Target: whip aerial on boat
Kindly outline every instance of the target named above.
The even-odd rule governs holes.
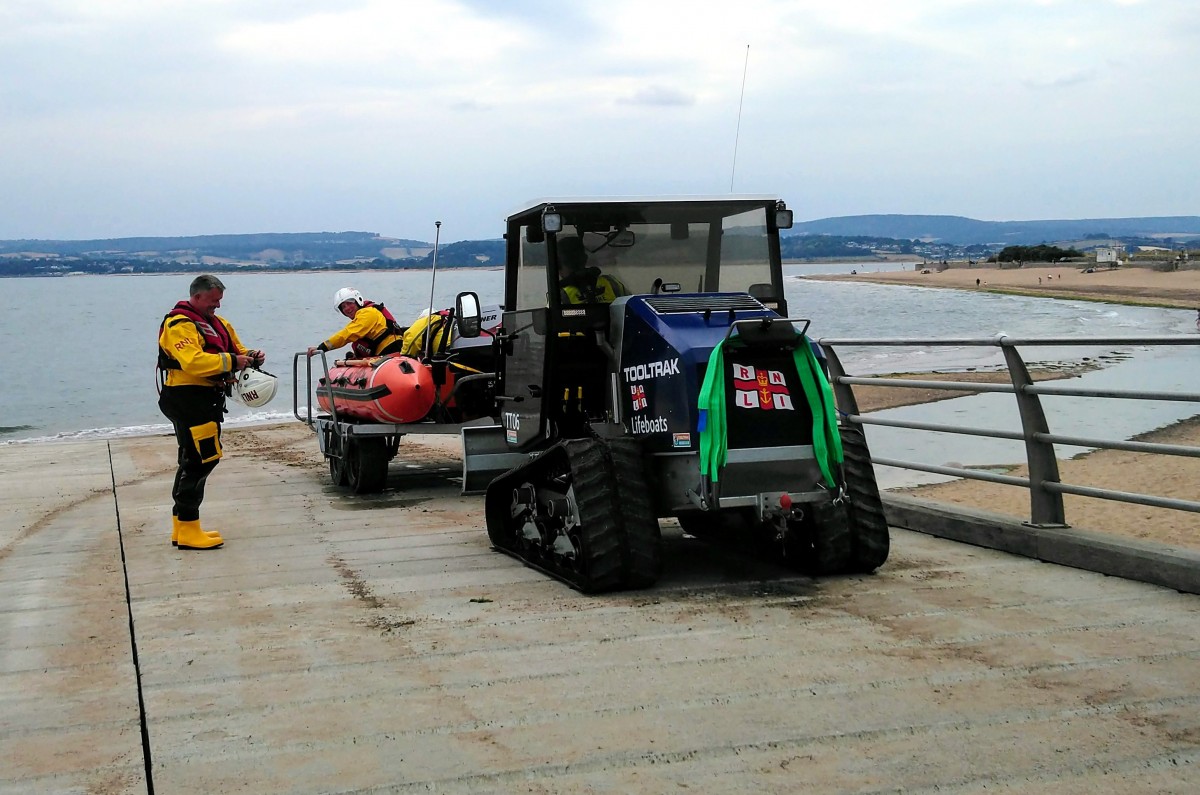
[[[440,228],[442,221],[435,221],[435,243],[433,254],[430,295],[428,309],[426,317],[432,316],[433,312],[434,290],[435,290],[438,258],[440,239]],[[431,337],[430,332],[430,324],[427,324],[424,342],[422,347],[425,358],[429,357],[429,346]]]

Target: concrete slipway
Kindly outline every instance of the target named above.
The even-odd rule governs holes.
[[[814,581],[694,541],[667,526],[667,571],[652,591],[585,597],[488,548],[479,497],[459,497],[450,438],[429,446],[406,441],[385,494],[363,499],[333,492],[309,431],[297,425],[227,434],[227,457],[211,479],[204,522],[226,533],[225,549],[179,553],[168,544],[173,441],[164,437],[0,447],[0,793],[665,792],[1196,792],[1200,787],[1200,598],[898,530],[890,562],[876,575]]]

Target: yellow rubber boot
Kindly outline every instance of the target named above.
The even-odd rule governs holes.
[[[171,542],[172,546],[178,546],[178,541],[180,521],[176,515],[172,515],[172,521],[173,527],[172,531]],[[219,533],[215,531],[206,531],[202,531],[210,536],[219,537]]]
[[[224,543],[219,534],[214,535],[204,532],[200,526],[199,520],[193,521],[178,521],[177,547],[181,549],[211,549],[219,547]]]
[[[223,541],[223,539],[219,531],[215,530],[206,530],[201,527],[201,531],[205,534],[211,538],[219,539]],[[197,520],[198,525],[200,520]]]

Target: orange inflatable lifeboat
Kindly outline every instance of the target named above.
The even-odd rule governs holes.
[[[434,405],[437,396],[431,368],[416,358],[399,355],[392,355],[359,360],[339,361],[330,369],[328,383],[322,378],[316,390],[317,401],[322,410],[329,412],[331,400],[338,415],[376,422],[393,423],[412,423],[424,419]]]

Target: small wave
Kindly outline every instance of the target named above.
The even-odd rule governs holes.
[[[74,431],[65,431],[50,435],[0,441],[0,445],[40,444],[67,441],[79,441],[173,434],[173,426],[165,423],[157,423],[116,427],[97,428]],[[291,421],[295,422],[295,416],[290,412],[257,411],[226,419],[223,424],[228,427],[245,427]],[[33,430],[33,426],[0,426],[0,432],[18,432],[26,430]],[[301,407],[301,416],[306,411],[306,407]]]
[[[224,424],[228,426],[239,426],[267,424],[290,421],[295,421],[295,415],[290,411],[267,411],[250,411],[236,415],[231,415],[227,417]],[[298,410],[301,416],[305,415],[308,407],[302,406]]]
[[[112,427],[60,432],[56,434],[22,439],[6,440],[1,443],[8,445],[45,443],[63,441],[72,441],[166,434],[173,433],[172,425],[164,424],[152,424],[117,427]]]
[[[16,425],[12,426],[0,426],[0,435],[15,433],[31,430],[33,430],[35,426],[29,425]]]

